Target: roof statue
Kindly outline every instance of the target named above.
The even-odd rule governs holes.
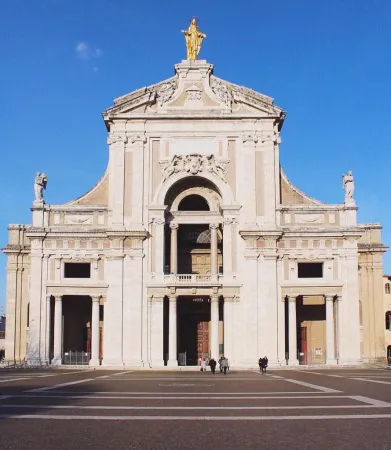
[[[192,18],[189,26],[188,30],[182,30],[182,33],[184,33],[186,43],[187,51],[187,60],[197,60],[201,47],[203,39],[206,37],[206,34],[200,32],[198,25],[198,18]]]

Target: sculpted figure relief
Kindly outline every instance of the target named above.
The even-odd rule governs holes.
[[[214,79],[211,85],[211,88],[214,93],[220,101],[224,102],[228,107],[230,103],[232,98],[232,97],[226,85],[222,83],[222,82],[215,79]]]
[[[200,32],[198,25],[198,21],[196,18],[192,18],[188,30],[182,30],[183,35],[184,33],[186,43],[187,51],[187,60],[196,60],[200,51],[202,42],[206,35],[206,34]]]
[[[354,192],[354,178],[352,174],[352,171],[349,171],[347,175],[342,175],[342,188],[345,189],[345,202],[353,200]]]
[[[37,172],[36,176],[35,177],[34,189],[35,197],[35,201],[39,202],[43,202],[43,190],[46,189],[47,183],[47,177],[45,173]]]
[[[157,93],[157,98],[158,106],[162,106],[171,100],[175,91],[177,86],[176,81],[177,80],[172,80],[163,84]]]
[[[184,171],[194,175],[198,174],[200,172],[207,171],[216,175],[225,181],[226,169],[229,161],[224,160],[216,160],[214,155],[209,155],[209,156],[197,154],[190,154],[185,156],[174,156],[171,161],[165,161],[161,162],[163,181],[165,180],[175,173]]]

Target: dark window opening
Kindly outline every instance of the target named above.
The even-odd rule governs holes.
[[[180,203],[179,202],[178,210],[181,211],[209,211],[210,209],[208,204],[204,197],[198,195],[192,194],[194,195],[189,195],[182,199]]]
[[[322,278],[323,276],[323,263],[298,263],[298,278]]]
[[[391,330],[391,311],[387,311],[385,315],[385,322],[386,330]]]
[[[64,268],[64,278],[90,278],[91,276],[91,264],[89,263],[65,263]]]
[[[390,294],[391,290],[390,289],[390,283],[386,283],[385,286],[385,292],[386,294]]]

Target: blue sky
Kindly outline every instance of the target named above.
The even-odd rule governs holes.
[[[47,202],[57,204],[74,199],[92,187],[104,172],[107,160],[106,130],[100,114],[112,104],[113,99],[137,88],[157,82],[173,75],[173,65],[185,57],[184,39],[179,30],[187,27],[190,16],[198,16],[201,30],[207,34],[200,56],[214,64],[217,76],[249,87],[275,98],[275,103],[288,112],[282,135],[281,162],[291,181],[308,194],[325,202],[338,203],[344,201],[340,175],[352,169],[355,179],[360,222],[380,222],[383,226],[383,243],[391,244],[390,200],[389,195],[391,134],[390,130],[391,2],[386,0],[281,0],[277,2],[258,0],[193,1],[69,0],[1,0],[0,26],[3,31],[0,46],[2,65],[0,72],[1,126],[1,182],[0,244],[7,244],[7,223],[30,223],[34,176],[37,170],[48,174]],[[0,305],[5,301],[5,256],[0,255]],[[391,256],[387,253],[384,259],[385,272],[391,273]]]

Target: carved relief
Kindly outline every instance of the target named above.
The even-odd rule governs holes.
[[[245,133],[242,137],[242,141],[243,143],[247,143],[247,142],[256,144],[258,141],[258,136],[255,134],[249,133]]]
[[[228,106],[230,105],[232,100],[232,96],[227,87],[225,84],[218,80],[214,79],[211,84],[211,88],[213,92],[219,100],[219,101],[223,102]]]
[[[66,215],[65,218],[65,224],[89,225],[93,224],[93,216],[91,215],[83,215],[79,216],[77,215]]]
[[[163,83],[157,92],[157,101],[158,107],[162,107],[171,100],[177,88],[177,83],[175,79],[167,82]]]
[[[171,161],[161,161],[160,163],[162,171],[163,180],[165,180],[175,173],[184,171],[194,175],[198,174],[200,172],[209,172],[218,176],[225,181],[226,169],[228,164],[228,160],[216,160],[214,155],[209,156],[197,154],[191,154],[184,156],[174,156]]]
[[[123,135],[110,134],[107,140],[107,144],[110,145],[117,144],[115,143],[122,144],[126,144],[127,142],[127,137]]]
[[[193,85],[186,89],[187,95],[187,100],[190,101],[201,101],[202,99],[202,91],[198,86],[194,85]]]

